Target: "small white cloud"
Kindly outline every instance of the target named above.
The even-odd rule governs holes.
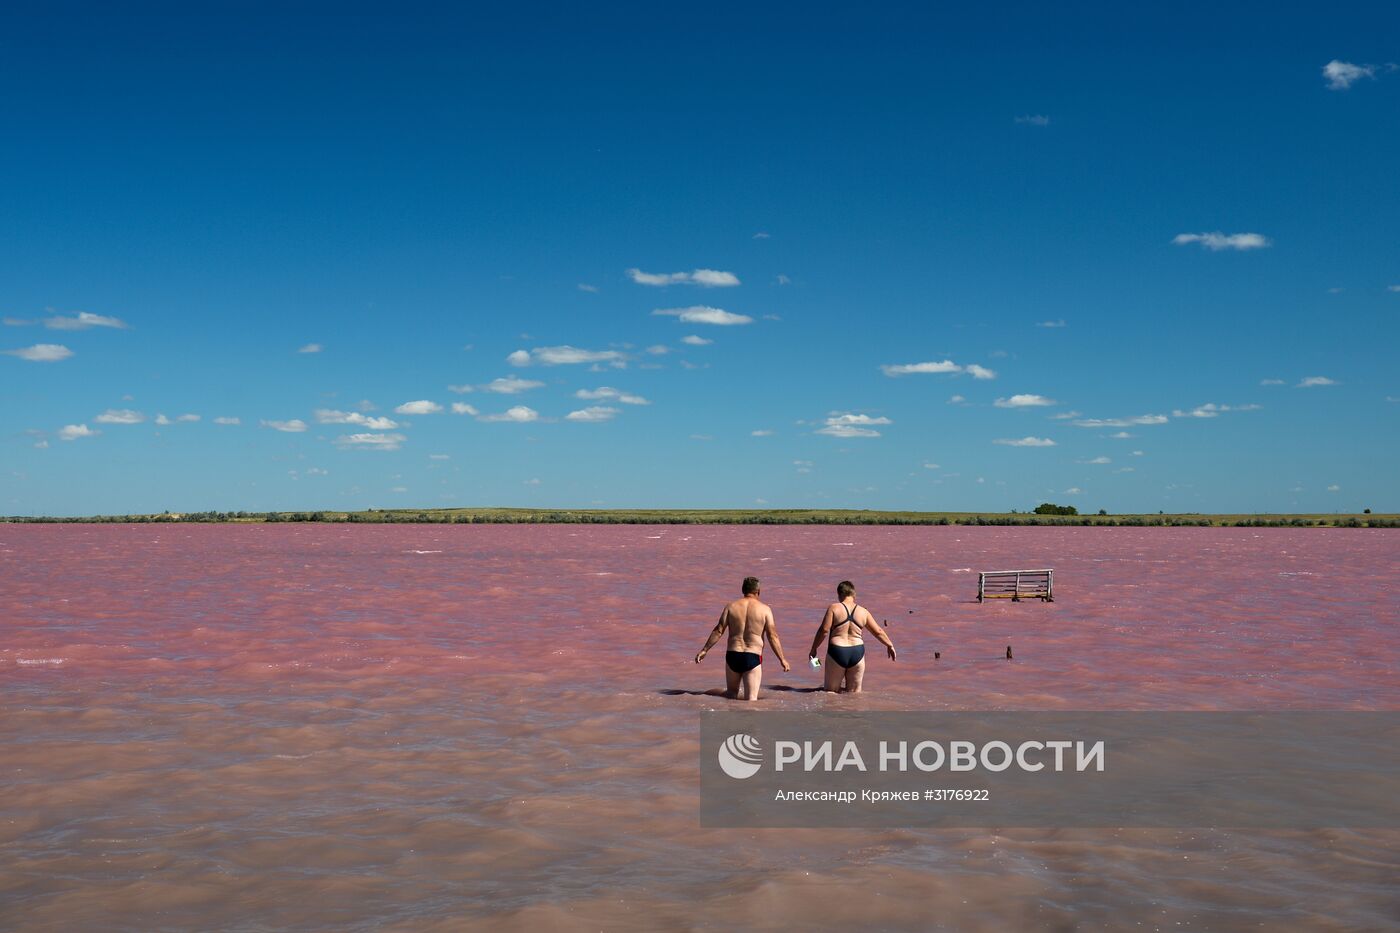
[[[760,231],[753,234],[752,239],[759,240],[766,239],[770,239],[770,234],[766,232]]]
[[[635,268],[627,269],[627,273],[634,283],[651,286],[665,286],[675,284],[692,284],[704,287],[733,287],[741,284],[737,276],[730,272],[708,269],[697,269],[690,272],[663,273],[659,274],[647,273]]]
[[[1039,127],[1044,127],[1050,125],[1050,117],[1038,114],[1026,114],[1016,116],[1013,121],[1019,125],[1027,125]]]
[[[1132,450],[1132,456],[1138,456],[1136,457],[1144,456],[1144,451],[1140,450]]]
[[[539,416],[535,410],[525,406],[513,406],[503,413],[481,416],[479,420],[487,422],[502,422],[525,423],[537,421]]]
[[[104,327],[118,329],[128,329],[129,325],[117,318],[84,312],[79,312],[73,316],[55,315],[44,319],[43,324],[50,329],[65,330],[84,330],[94,327]]]
[[[833,413],[824,420],[824,426],[814,433],[843,438],[868,437],[877,437],[882,435],[872,426],[882,426],[892,424],[891,420],[887,417],[845,412],[846,413]]]
[[[128,409],[108,409],[94,418],[95,422],[107,424],[137,424],[146,421],[146,416],[140,412]]]
[[[656,356],[665,355],[671,352],[671,349],[665,345],[654,345],[648,346],[645,351],[647,354]]]
[[[50,445],[48,439],[43,439],[36,441],[32,446],[37,449],[48,449]]]
[[[1076,426],[1087,428],[1128,427],[1165,424],[1170,420],[1164,415],[1144,415],[1126,418],[1108,419],[1079,419],[1072,422]]]
[[[1076,410],[1069,411],[1058,413],[1048,416],[1052,420],[1070,420],[1082,417],[1082,413]]]
[[[1083,490],[1078,487],[1071,487],[1065,490],[1064,490],[1062,494],[1067,495],[1078,495],[1082,494]]]
[[[404,435],[396,433],[356,433],[347,435],[342,435],[335,440],[336,445],[344,449],[353,449],[391,451],[399,450],[406,439]]]
[[[964,396],[956,394],[949,398],[947,404],[960,405],[965,404],[966,400]]]
[[[1036,326],[1043,328],[1064,328],[1068,325],[1064,319],[1058,319],[1039,322]]]
[[[200,415],[192,413],[186,413],[177,416],[174,421],[178,423],[193,423],[198,422],[202,419]]]
[[[713,344],[713,340],[701,337],[697,335],[689,335],[681,338],[681,342],[692,346],[704,346]]]
[[[1126,431],[1118,431],[1108,436],[1113,439],[1130,439],[1136,436]]]
[[[941,468],[939,464],[930,462],[926,462],[922,464],[924,469],[931,470],[936,470]]]
[[[575,397],[585,400],[613,400],[621,403],[633,405],[649,405],[650,401],[640,396],[625,392],[609,386],[604,386],[593,390],[581,389],[575,392]]]
[[[27,361],[36,362],[54,362],[63,360],[74,356],[73,351],[63,345],[51,344],[36,344],[29,347],[2,351],[7,355],[11,355]]]
[[[1106,456],[1100,456],[1090,459],[1076,461],[1077,463],[1091,465],[1101,465],[1111,463],[1111,459]]]
[[[161,413],[156,416],[154,423],[161,426],[165,426],[173,423],[167,416]]]
[[[360,412],[348,412],[325,409],[317,409],[314,414],[318,423],[327,424],[347,424],[360,426],[377,431],[391,430],[398,427],[398,423],[388,417],[368,416]]]
[[[241,420],[239,417],[227,416],[220,416],[213,419],[213,423],[220,425],[241,425]]]
[[[766,437],[775,434],[771,429],[758,429],[750,432],[751,436],[756,437]]]
[[[322,352],[323,348],[323,345],[316,343],[309,343],[299,348],[296,352],[302,354],[314,354]]]
[[[1376,67],[1372,65],[1359,65],[1334,59],[1322,67],[1322,73],[1327,82],[1327,87],[1332,90],[1346,90],[1355,82],[1364,78],[1375,78]]]
[[[480,411],[470,404],[459,402],[455,402],[451,404],[451,413],[473,416],[478,415]]]
[[[1267,378],[1261,380],[1259,384],[1262,386],[1284,385],[1286,380],[1273,378]]]
[[[73,441],[77,439],[95,436],[102,433],[89,428],[86,424],[71,424],[63,427],[56,433],[61,441]]]
[[[792,285],[792,279],[788,276],[784,274],[777,274],[775,281],[780,286]]]
[[[1340,384],[1336,381],[1324,376],[1311,376],[1303,378],[1296,387],[1302,388],[1332,386]]]
[[[1019,447],[1051,447],[1057,444],[1051,439],[1032,436],[1027,436],[1017,439],[998,439],[993,442],[1000,445]]]
[[[1059,403],[1054,400],[1037,394],[1017,394],[1007,398],[999,398],[994,403],[995,407],[1012,408],[1051,406]]]
[[[448,390],[457,394],[468,394],[475,391],[475,387],[468,384],[447,385]]]
[[[619,409],[607,406],[591,406],[568,413],[565,417],[567,421],[584,422],[599,422],[611,420],[618,414]]]
[[[1265,236],[1255,233],[1237,233],[1227,235],[1219,231],[1203,233],[1187,233],[1179,234],[1171,241],[1177,245],[1199,243],[1206,249],[1212,251],[1232,250],[1243,251],[1266,248],[1272,245],[1271,241]]]
[[[429,400],[416,400],[403,403],[394,409],[395,413],[403,415],[425,415],[439,413],[444,410],[442,405]]]
[[[753,322],[753,318],[746,315],[736,314],[722,309],[706,306],[693,306],[685,308],[657,309],[651,313],[658,316],[675,316],[680,322],[723,326],[746,325]]]
[[[526,366],[534,364],[550,366],[555,365],[569,365],[607,362],[614,365],[625,365],[625,354],[614,350],[589,350],[564,345],[560,346],[534,348],[532,351],[518,350],[507,356],[507,362],[515,366]]]
[[[1340,486],[1335,484],[1327,486],[1327,491],[1332,492],[1336,492],[1340,490]]]
[[[794,460],[793,464],[796,468],[796,472],[801,473],[811,473],[813,466],[813,462],[806,460]]]
[[[1391,292],[1400,292],[1400,284],[1393,284],[1387,286],[1387,290]]]
[[[501,377],[482,387],[485,391],[502,394],[516,394],[538,388],[543,387],[545,383],[535,380],[530,380],[517,377]]]
[[[292,419],[288,420],[261,420],[260,423],[263,427],[268,427],[281,432],[292,433],[299,433],[307,431],[307,424],[303,421],[299,419]]]
[[[597,286],[586,283],[580,283],[576,286],[578,290],[589,293],[597,293],[601,290]]]
[[[541,485],[541,480],[538,478],[529,478],[531,479],[524,480],[522,484],[529,486],[537,486]]]
[[[906,364],[885,364],[879,368],[888,377],[894,378],[906,375],[921,374],[954,374],[967,373],[978,379],[995,379],[996,372],[976,364],[961,365],[947,359],[940,361],[930,361]]]
[[[1213,418],[1224,412],[1235,411],[1247,411],[1258,410],[1260,406],[1253,404],[1240,406],[1220,405],[1213,403],[1206,403],[1186,412],[1179,409],[1173,411],[1173,417]]]

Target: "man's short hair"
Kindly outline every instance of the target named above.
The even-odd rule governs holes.
[[[742,586],[742,593],[744,596],[760,593],[760,587],[758,578],[750,576],[744,579]]]
[[[855,588],[852,582],[846,580],[840,582],[837,587],[838,598],[842,600],[854,594]]]

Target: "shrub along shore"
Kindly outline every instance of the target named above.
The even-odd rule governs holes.
[[[289,522],[378,523],[605,524],[872,525],[1055,526],[1284,527],[1400,528],[1400,514],[1162,514],[1122,514],[1068,515],[1064,514],[845,510],[737,510],[456,508],[448,509],[373,509],[364,511],[226,512],[218,511],[76,517],[12,516],[0,520],[13,523],[276,523]]]

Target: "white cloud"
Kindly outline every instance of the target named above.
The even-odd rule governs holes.
[[[396,433],[356,433],[337,437],[335,443],[343,449],[354,449],[392,451],[399,450],[406,439],[404,435]]]
[[[625,355],[619,351],[609,350],[589,350],[564,345],[560,346],[534,348],[532,351],[518,350],[507,356],[507,362],[514,366],[543,365],[568,365],[607,362],[615,366],[625,365]]]
[[[922,464],[924,469],[933,470],[941,469],[940,464],[930,462],[926,462]]]
[[[752,239],[768,239],[772,236],[766,232],[760,231],[753,234]]]
[[[775,281],[780,286],[786,286],[792,284],[792,279],[788,276],[784,274],[777,274]]]
[[[213,419],[213,423],[220,425],[241,425],[241,420],[239,417],[225,416],[220,416]]]
[[[1224,412],[1235,411],[1247,411],[1258,410],[1261,406],[1254,404],[1240,406],[1220,405],[1213,403],[1206,403],[1188,411],[1178,409],[1173,411],[1173,417],[1213,418]]]
[[[1014,119],[1015,124],[1042,127],[1049,126],[1051,121],[1048,116],[1037,114],[1017,115]]]
[[[1091,465],[1101,465],[1111,463],[1110,457],[1105,456],[1100,456],[1090,459],[1076,461],[1077,463]]]
[[[487,422],[503,422],[524,423],[538,421],[538,412],[526,406],[513,406],[503,413],[481,416],[480,420]]]
[[[947,359],[940,361],[933,361],[905,364],[886,364],[879,367],[886,376],[893,378],[905,375],[918,374],[954,374],[967,373],[978,379],[995,379],[996,372],[976,364],[961,365]]]
[[[1078,487],[1071,487],[1063,491],[1062,495],[1079,495],[1083,493],[1082,489]]]
[[[758,429],[750,432],[751,436],[756,437],[765,437],[773,435],[773,431],[769,429]]]
[[[1054,320],[1049,320],[1037,323],[1036,327],[1047,328],[1064,328],[1068,325],[1064,319],[1058,319]]]
[[[70,349],[63,345],[51,344],[36,344],[30,347],[7,350],[2,352],[8,355],[12,355],[31,362],[54,362],[66,359],[74,355]]]
[[[1011,408],[1049,406],[1059,404],[1054,400],[1037,394],[1017,394],[1007,398],[999,398],[994,403],[995,407]]]
[[[806,460],[794,460],[793,464],[796,468],[796,473],[811,473],[813,466],[813,462]]]
[[[883,426],[893,423],[889,418],[881,416],[876,417],[863,414],[834,412],[825,419],[823,427],[814,433],[843,438],[866,437],[877,437],[882,435],[871,426]]]
[[[442,405],[429,400],[416,400],[403,403],[394,409],[395,413],[403,415],[423,415],[439,413],[444,410]]]
[[[1296,387],[1302,388],[1328,386],[1338,385],[1339,383],[1334,380],[1324,376],[1309,376],[1301,380]]]
[[[704,346],[713,344],[713,340],[701,337],[697,335],[689,335],[681,338],[681,342],[692,346]]]
[[[665,355],[671,352],[671,349],[665,345],[657,344],[646,347],[645,352],[650,355]]]
[[[531,380],[510,376],[512,377],[501,377],[482,387],[485,391],[502,394],[515,394],[544,386],[543,381]]]
[[[675,284],[692,284],[704,287],[733,287],[741,284],[737,276],[730,272],[708,269],[697,269],[690,272],[663,273],[659,274],[646,273],[637,268],[627,269],[627,273],[634,283],[651,286],[665,286]]]
[[[531,479],[524,480],[522,484],[529,486],[537,486],[541,485],[541,480],[538,478],[529,478]]]
[[[309,343],[297,349],[296,353],[307,354],[313,354],[322,352],[323,346],[318,343]]]
[[[613,400],[624,404],[635,405],[649,405],[650,401],[640,396],[624,392],[612,387],[604,386],[593,390],[581,389],[575,392],[575,397],[585,400]]]
[[[167,416],[160,412],[155,419],[155,424],[162,426],[170,425],[172,422]]]
[[[1393,284],[1387,286],[1387,290],[1391,292],[1400,292],[1400,284]]]
[[[1372,65],[1358,65],[1334,59],[1323,66],[1321,70],[1328,83],[1327,87],[1332,90],[1346,90],[1354,83],[1363,78],[1371,78],[1375,76],[1376,68]]]
[[[1137,450],[1132,451],[1132,456],[1144,456],[1144,451]]]
[[[993,442],[1000,445],[1019,447],[1050,447],[1057,445],[1052,439],[1046,438],[1040,438],[1032,436],[1028,436],[1018,439],[998,439]]]
[[[325,409],[319,409],[314,412],[317,422],[324,424],[346,424],[362,426],[375,431],[391,430],[398,427],[398,423],[388,417],[368,416],[360,412],[348,412]]]
[[[455,402],[451,404],[451,413],[474,416],[478,415],[480,411],[470,404],[459,402]]]
[[[1203,233],[1187,233],[1179,234],[1171,241],[1178,246],[1193,243],[1199,243],[1206,249],[1213,251],[1231,250],[1244,251],[1269,247],[1273,243],[1266,237],[1256,233],[1239,233],[1227,235],[1219,231]]]
[[[127,329],[129,325],[117,318],[84,312],[79,312],[72,316],[55,315],[44,319],[43,324],[50,329],[65,330],[84,330],[94,327],[104,327],[118,329]]]
[[[1262,386],[1283,385],[1285,384],[1285,379],[1267,378],[1261,380],[1259,384]]]
[[[1340,486],[1336,484],[1332,484],[1327,487],[1327,491],[1332,492],[1336,492],[1340,490]]]
[[[591,406],[568,413],[565,417],[567,421],[584,422],[601,422],[613,419],[619,412],[617,408],[606,406]]]
[[[92,430],[85,424],[70,425],[63,426],[57,433],[60,440],[65,441],[73,441],[80,438],[91,437],[99,434],[102,432]]]
[[[1134,417],[1111,419],[1081,419],[1071,422],[1077,426],[1086,428],[1129,427],[1143,425],[1156,425],[1168,423],[1169,419],[1164,415],[1143,415]]]
[[[198,422],[202,419],[200,415],[191,413],[186,413],[178,416],[174,419],[175,422],[180,423],[191,423]]]
[[[447,387],[449,391],[458,394],[468,394],[474,392],[475,390],[474,386],[467,384],[459,384],[455,385],[448,385]]]
[[[305,422],[299,419],[292,419],[288,420],[261,420],[260,423],[263,427],[268,427],[278,431],[289,433],[299,433],[307,431],[307,426]]]
[[[955,394],[949,398],[947,404],[951,404],[960,405],[966,403],[965,397],[959,394]]]
[[[1048,416],[1052,420],[1070,420],[1082,417],[1082,413],[1076,410],[1069,411],[1058,413]]]
[[[590,293],[597,293],[600,291],[598,287],[594,285],[586,283],[579,283],[577,286],[578,290]]]
[[[681,322],[724,326],[743,325],[753,323],[753,318],[746,315],[735,314],[722,309],[706,306],[693,306],[685,308],[657,309],[651,313],[658,316],[676,316]]]
[[[95,422],[110,424],[136,424],[144,422],[146,417],[143,413],[128,409],[108,409],[94,418]]]
[[[1109,435],[1110,438],[1115,439],[1130,439],[1136,436],[1126,431],[1119,431]]]

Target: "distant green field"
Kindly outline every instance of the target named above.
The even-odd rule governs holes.
[[[1178,526],[1400,528],[1400,514],[1197,514],[1040,515],[1027,512],[942,512],[793,509],[789,510],[561,509],[460,508],[456,509],[399,509],[358,511],[173,513],[62,518],[19,516],[2,519],[9,522],[113,523],[122,522],[226,522],[249,523],[306,522],[370,523],[687,524],[935,525]]]

